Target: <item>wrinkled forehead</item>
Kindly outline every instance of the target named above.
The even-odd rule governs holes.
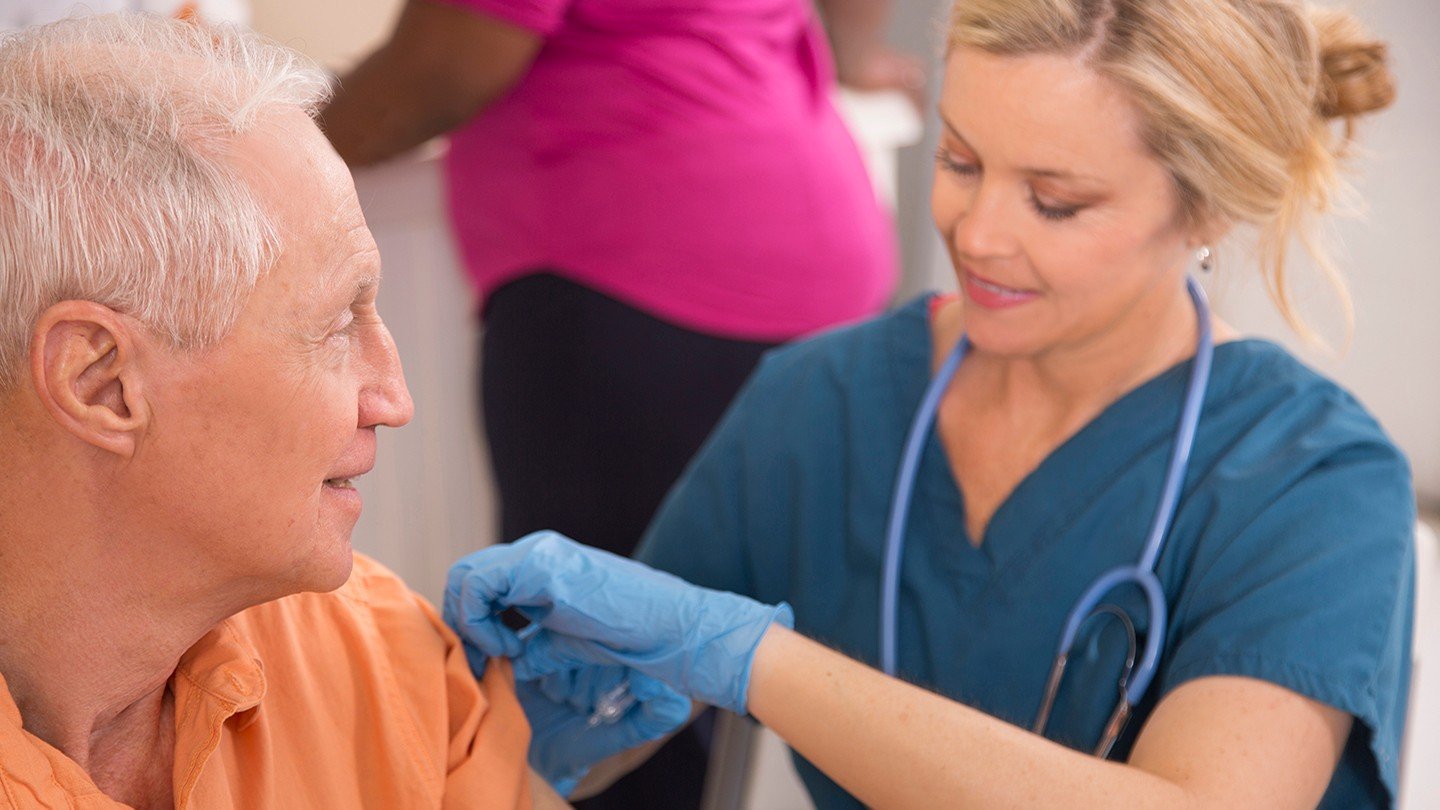
[[[311,211],[324,203],[332,213],[354,201],[354,187],[348,169],[334,152],[314,122],[299,107],[282,106],[263,111],[248,131],[235,137],[226,150],[226,155],[268,209],[282,215]]]
[[[378,279],[378,259],[374,241],[364,220],[349,171],[308,115],[295,106],[266,111],[253,129],[235,140],[229,155],[270,217],[281,246],[281,256],[271,273],[301,311],[317,297],[328,297],[332,292],[352,290],[363,281]]]

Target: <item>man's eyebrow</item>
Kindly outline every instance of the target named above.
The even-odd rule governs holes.
[[[1061,179],[1088,181],[1094,183],[1102,183],[1098,178],[1063,170],[1038,167],[1020,167],[1021,172],[1032,176]],[[945,113],[937,108],[939,117],[946,130],[967,149],[974,153],[974,149],[945,114]]]
[[[357,275],[353,279],[347,286],[341,287],[345,282],[341,279],[335,279],[330,289],[334,291],[334,298],[325,297],[329,303],[326,309],[328,313],[325,317],[350,309],[356,301],[372,289],[378,286],[381,276],[379,270],[375,268],[367,268]]]
[[[350,301],[359,298],[365,293],[379,285],[381,278],[381,272],[376,268],[368,268],[354,279],[351,291]]]

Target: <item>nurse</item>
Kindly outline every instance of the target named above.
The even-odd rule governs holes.
[[[1299,237],[1322,269],[1330,266],[1307,225],[1341,190],[1336,167],[1355,119],[1394,98],[1384,50],[1348,15],[1286,1],[960,0],[951,18],[932,211],[959,278],[959,298],[925,297],[888,316],[770,354],[667,500],[642,545],[641,560],[690,582],[543,535],[466,558],[452,573],[447,615],[478,653],[514,657],[536,733],[531,761],[565,788],[603,753],[604,731],[577,733],[603,693],[633,670],[659,679],[694,699],[753,714],[796,749],[801,774],[818,806],[1389,806],[1394,800],[1407,685],[1412,603],[1412,494],[1406,461],[1355,399],[1269,342],[1243,338],[1218,318],[1209,322],[1216,346],[1192,454],[1156,574],[1169,611],[1157,673],[1105,757],[1094,756],[1115,704],[1129,641],[1118,619],[1087,624],[1041,733],[1034,731],[1067,613],[1101,573],[1137,561],[1155,514],[1201,331],[1186,275],[1210,267],[1217,242],[1239,225],[1258,234],[1258,268],[1228,262],[1221,272],[1261,272],[1282,312],[1303,330],[1287,295],[1285,247]],[[880,673],[879,608],[886,528],[905,439],[928,382],[963,334],[970,351],[946,386],[920,456],[898,574],[896,675]],[[1140,644],[1159,622],[1136,589],[1119,589],[1109,599],[1133,621]],[[518,605],[539,631],[522,639],[495,618],[503,606]]]

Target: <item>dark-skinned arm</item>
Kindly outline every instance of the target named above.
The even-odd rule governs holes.
[[[408,0],[388,41],[342,78],[334,98],[321,114],[321,125],[339,154],[352,168],[376,163],[407,151],[466,122],[520,81],[525,75],[544,41],[538,33],[465,9],[427,0]]]
[[[922,65],[916,57],[893,50],[886,42],[886,30],[894,5],[893,0],[817,0],[817,6],[821,14],[835,59],[837,80],[840,84],[862,91],[900,90],[911,96],[918,104],[925,79]]]

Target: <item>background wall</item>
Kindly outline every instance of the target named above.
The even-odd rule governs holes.
[[[1440,272],[1431,269],[1432,257],[1440,256],[1440,228],[1432,225],[1440,188],[1440,161],[1434,160],[1432,143],[1440,129],[1440,7],[1431,0],[1393,0],[1363,5],[1362,16],[1390,43],[1401,87],[1396,107],[1363,125],[1357,185],[1368,207],[1364,220],[1337,220],[1334,227],[1356,306],[1357,324],[1353,346],[1343,356],[1301,345],[1275,315],[1256,277],[1241,237],[1222,250],[1220,268],[1210,282],[1218,310],[1245,331],[1277,339],[1355,391],[1411,456],[1421,503],[1440,509]],[[399,8],[400,0],[251,0],[255,27],[341,70],[382,40]],[[405,284],[450,285],[448,305],[456,310],[456,362],[468,362],[474,336],[463,318],[464,285],[454,285],[453,257],[433,246],[415,254],[417,228],[444,244],[443,224],[419,225],[415,212],[439,210],[416,197],[394,237],[381,232],[390,226],[374,222],[380,202],[367,202],[387,264],[386,309],[406,357],[412,385],[425,382],[433,357],[419,355],[397,308],[418,289]],[[460,411],[428,416],[422,400],[419,418],[395,452],[439,439],[414,440],[416,432],[452,430],[454,475],[427,479],[479,483],[481,493],[460,504],[458,491],[448,497],[464,517],[439,521],[416,509],[405,509],[403,520],[368,508],[356,544],[394,542],[390,531],[402,525],[412,536],[446,532],[448,536],[423,540],[447,548],[473,547],[489,537],[488,492],[483,465],[458,448],[474,431]],[[952,286],[950,269],[929,222],[928,193],[937,124],[930,112],[923,144],[902,153],[899,166],[900,232],[906,270],[901,297],[925,288]],[[919,54],[937,54],[944,2],[937,0],[897,1],[891,34],[896,45]],[[398,200],[433,192],[433,168],[422,168],[403,193],[399,173],[362,174],[360,184],[367,201]],[[1319,283],[1301,284],[1300,297],[1310,320],[1335,344],[1343,340],[1327,288]],[[426,551],[427,566],[402,571],[428,594],[439,585],[428,559],[445,553]],[[376,482],[383,478],[400,487],[412,484],[424,462],[407,460],[405,472],[377,470]],[[419,547],[379,555],[406,570]],[[471,378],[452,379],[445,384],[462,385],[471,396]],[[447,424],[422,428],[427,418]],[[1297,277],[1315,278],[1297,265]]]
[[[391,28],[403,0],[250,0],[252,24],[256,29],[310,55],[328,67],[338,71],[350,66],[380,43]]]
[[[1440,255],[1440,228],[1434,224],[1440,198],[1440,161],[1434,158],[1434,144],[1440,131],[1440,5],[1431,0],[1389,0],[1348,4],[1389,44],[1400,88],[1396,106],[1361,125],[1356,186],[1366,204],[1363,218],[1333,221],[1339,256],[1357,309],[1354,343],[1343,355],[1305,346],[1285,326],[1266,297],[1241,234],[1223,249],[1214,279],[1208,281],[1219,312],[1246,333],[1274,338],[1358,394],[1411,458],[1421,505],[1440,512],[1440,275],[1435,266]],[[904,292],[953,285],[950,264],[928,221],[928,188],[939,125],[932,108],[927,114],[925,142],[904,155],[901,171],[901,228],[907,273]],[[917,53],[938,53],[946,1],[897,2],[890,37],[898,47]],[[1344,339],[1330,291],[1297,253],[1292,261],[1306,318],[1339,348]],[[939,94],[932,80],[931,100]]]
[[[1240,246],[1226,248],[1212,286],[1218,308],[1242,329],[1279,339],[1356,391],[1411,455],[1422,500],[1440,508],[1440,274],[1429,267],[1440,252],[1440,227],[1432,225],[1440,183],[1440,166],[1431,146],[1440,130],[1440,7],[1431,0],[1390,0],[1365,6],[1363,15],[1391,42],[1401,85],[1398,106],[1364,128],[1361,192],[1369,202],[1368,219],[1337,224],[1357,308],[1357,335],[1349,354],[1339,358],[1299,346],[1271,310]],[[357,187],[387,268],[381,306],[401,348],[417,410],[416,420],[402,432],[381,431],[378,468],[360,484],[368,503],[354,543],[392,567],[423,594],[438,598],[449,561],[493,538],[494,497],[474,412],[473,362],[477,336],[441,210],[436,160],[431,152],[357,174]],[[255,26],[337,69],[345,68],[379,42],[390,26],[401,0],[252,0]],[[922,144],[902,152],[898,166],[900,235],[906,273],[900,295],[952,285],[950,268],[929,221],[928,200],[937,125],[931,112]],[[746,801],[751,810],[785,810],[810,807],[778,739],[762,735],[754,779]],[[891,40],[917,54],[937,54],[941,0],[897,0]],[[1312,284],[1303,292],[1317,325],[1339,340],[1325,290]]]

